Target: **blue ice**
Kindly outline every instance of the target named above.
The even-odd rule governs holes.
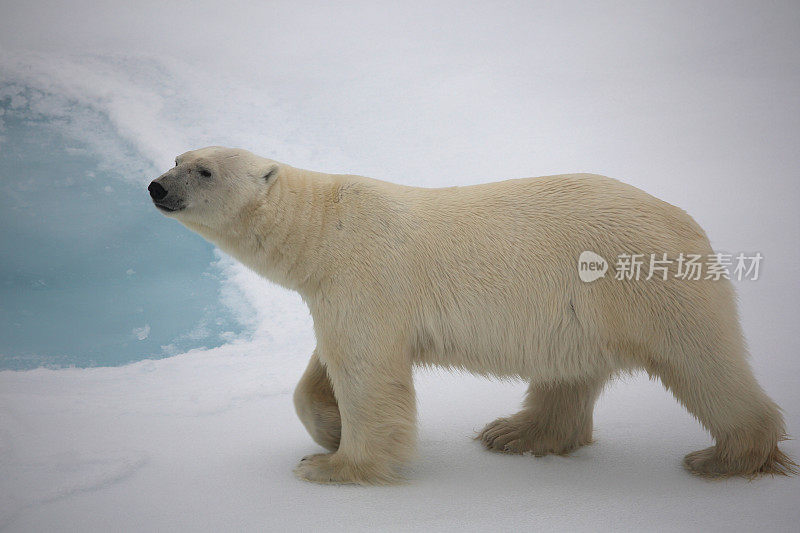
[[[93,366],[119,365],[138,360],[165,356],[197,347],[214,347],[240,332],[240,327],[219,301],[220,281],[212,246],[171,219],[166,219],[152,207],[146,189],[147,181],[160,172],[153,168],[151,176],[120,176],[103,158],[77,141],[68,138],[48,119],[25,117],[24,111],[10,109],[10,100],[1,101],[3,127],[0,145],[0,356],[0,369],[25,369],[41,366]],[[146,162],[138,161],[140,168],[150,168]],[[115,141],[125,150],[122,139]],[[127,154],[136,162],[136,153]]]

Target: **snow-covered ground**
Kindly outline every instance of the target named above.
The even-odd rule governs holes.
[[[506,3],[477,6],[457,2],[331,5],[299,2],[247,3],[71,2],[0,3],[0,99],[9,112],[49,121],[141,187],[170,165],[175,154],[210,143],[240,146],[299,167],[357,173],[414,185],[441,186],[574,171],[591,171],[618,177],[687,210],[704,226],[718,250],[764,254],[760,280],[737,283],[743,322],[759,380],[784,410],[790,434],[800,434],[800,343],[796,334],[800,295],[799,209],[800,10],[795,3]],[[298,296],[271,285],[223,257],[219,267],[225,279],[222,300],[247,330],[222,346],[118,367],[0,372],[0,528],[10,531],[313,530],[495,530],[532,528],[574,530],[798,530],[800,479],[787,477],[711,482],[689,476],[679,465],[684,453],[710,445],[708,434],[656,383],[638,375],[612,385],[598,402],[595,419],[597,442],[569,457],[516,457],[486,453],[470,437],[486,423],[517,408],[525,386],[441,372],[419,374],[420,446],[405,485],[379,488],[318,486],[297,481],[290,472],[301,456],[318,451],[294,415],[290,394],[314,346],[311,321]],[[116,141],[96,128],[99,119],[111,125]],[[786,441],[784,450],[800,458],[797,441]],[[100,220],[99,232],[114,221]]]
[[[54,371],[42,370],[2,375],[3,478],[0,508],[8,531],[142,531],[425,530],[688,530],[797,531],[798,480],[786,478],[711,482],[690,476],[679,465],[683,453],[708,445],[710,439],[659,385],[638,379],[615,387],[601,398],[596,413],[596,443],[568,457],[516,457],[488,453],[469,437],[486,422],[517,407],[524,387],[444,374],[419,375],[420,435],[419,457],[410,470],[408,484],[395,487],[318,486],[296,480],[290,471],[302,455],[319,452],[294,415],[290,394],[291,382],[300,377],[300,364],[276,364],[275,358],[303,357],[293,350],[267,356],[237,347],[114,368]],[[777,394],[791,413],[796,413],[797,395]],[[785,447],[797,456],[800,450],[793,441]]]

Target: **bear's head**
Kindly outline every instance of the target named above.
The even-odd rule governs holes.
[[[176,219],[185,224],[202,226],[213,229],[220,228],[247,207],[262,198],[274,180],[280,168],[277,162],[257,156],[245,150],[213,146],[184,153],[176,158],[174,167],[150,183],[148,190],[155,206],[165,215]]]

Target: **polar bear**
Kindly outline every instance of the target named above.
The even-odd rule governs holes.
[[[414,448],[416,429],[413,365],[438,365],[488,376],[516,376],[530,383],[522,411],[489,423],[477,437],[489,450],[518,454],[565,454],[592,441],[592,408],[604,384],[618,372],[642,369],[660,380],[711,434],[716,445],[687,455],[683,464],[692,473],[712,477],[796,472],[796,465],[777,448],[785,433],[781,411],[756,382],[747,359],[731,283],[724,279],[681,279],[673,261],[662,274],[648,279],[612,275],[616,267],[590,283],[580,280],[578,259],[585,250],[606,259],[625,254],[656,254],[661,259],[714,254],[705,233],[684,211],[614,179],[586,173],[511,180],[472,186],[429,189],[404,186],[353,175],[334,175],[303,170],[237,149],[210,147],[181,154],[172,168],[148,186],[154,205],[269,280],[301,293],[313,317],[317,345],[294,396],[297,413],[314,440],[331,452],[304,457],[295,470],[299,478],[322,483],[386,484],[397,481]]]

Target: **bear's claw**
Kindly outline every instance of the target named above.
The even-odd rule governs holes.
[[[740,475],[752,478],[763,474],[778,475],[792,475],[798,473],[798,465],[775,446],[771,453],[764,455],[763,453],[743,454],[735,458],[727,457],[719,451],[716,446],[707,448],[689,453],[684,457],[683,464],[688,471],[695,475],[708,478],[724,478],[736,475]]]
[[[326,453],[314,454],[303,457],[294,470],[295,475],[302,480],[325,484],[352,484],[375,485],[391,484],[401,481],[400,476],[391,468],[379,466],[375,464],[367,465],[350,462],[335,451],[334,453]]]
[[[476,437],[488,449],[492,451],[511,454],[531,454],[535,456],[542,456],[550,454],[564,455],[583,445],[591,443],[591,439],[572,438],[568,439],[554,435],[555,432],[549,432],[533,421],[519,414],[508,418],[499,418],[485,427]]]

